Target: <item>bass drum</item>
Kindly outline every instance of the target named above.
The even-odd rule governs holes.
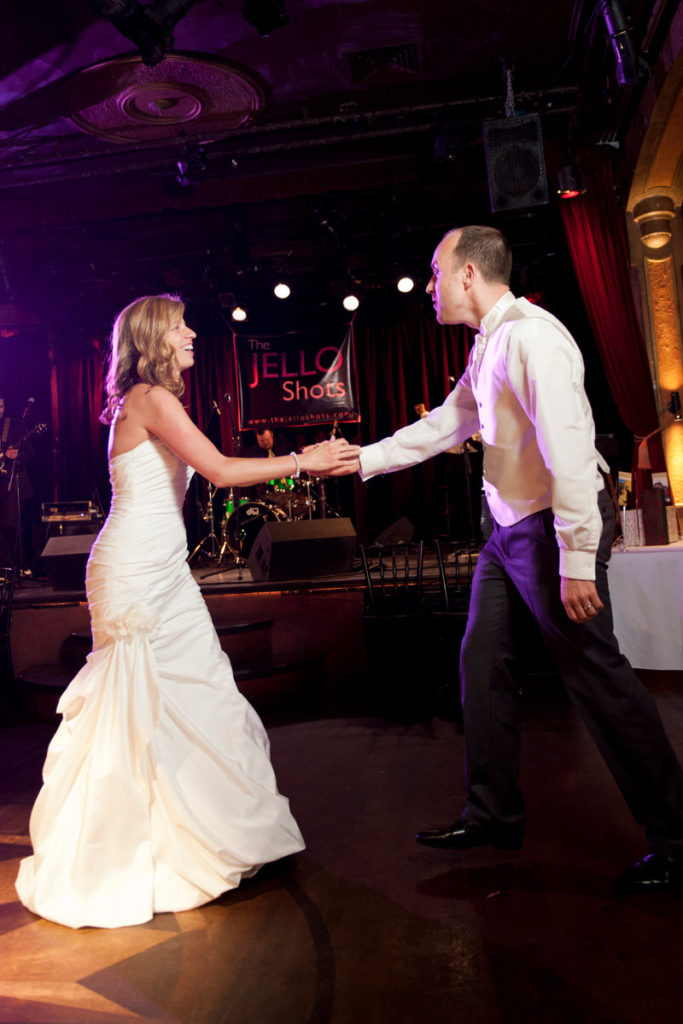
[[[227,517],[227,542],[229,548],[235,556],[247,559],[251,549],[262,526],[268,521],[274,522],[286,519],[286,514],[280,508],[258,501],[244,501]]]

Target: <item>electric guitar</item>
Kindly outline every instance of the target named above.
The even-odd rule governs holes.
[[[37,436],[42,433],[47,429],[47,424],[43,423],[37,423],[24,434],[20,441],[16,442],[7,442],[3,445],[0,445],[0,475],[7,475],[8,471],[11,471],[11,467],[13,460],[9,459],[6,455],[7,450],[11,448],[17,448],[32,436]]]

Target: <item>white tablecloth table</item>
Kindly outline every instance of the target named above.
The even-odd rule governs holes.
[[[608,577],[614,617],[614,630],[622,651],[636,669],[683,670],[683,540],[674,544],[614,550],[609,566]]]

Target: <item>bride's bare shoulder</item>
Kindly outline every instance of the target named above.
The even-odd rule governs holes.
[[[144,384],[135,384],[124,396],[116,412],[110,428],[109,457],[115,457],[135,447],[150,436],[147,424],[151,418],[151,410],[148,396],[149,386]]]

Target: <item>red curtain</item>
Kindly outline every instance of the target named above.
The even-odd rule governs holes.
[[[94,501],[108,507],[109,494],[106,456],[107,430],[98,420],[102,410],[103,380],[103,356],[99,342],[95,338],[81,345],[63,338],[51,344],[50,355],[52,361],[50,383],[52,406],[53,461],[53,495],[60,500]]]
[[[235,378],[232,333],[226,326],[225,330],[216,329],[212,332],[202,332],[200,341],[196,345],[196,366],[185,376],[186,390],[183,400],[193,420],[203,432],[207,432],[225,454],[234,454],[233,434],[237,421]]]
[[[430,307],[390,319],[374,309],[356,317],[354,324],[362,423],[343,426],[347,439],[366,443],[386,436],[417,417],[413,406],[423,402],[429,409],[441,403],[465,368],[472,335],[467,327],[439,327]],[[102,354],[96,341],[83,346],[55,345],[58,354],[52,372],[53,423],[59,447],[54,483],[60,500],[84,500],[99,489],[106,512],[108,501],[106,454],[106,429],[98,422],[102,399]],[[231,333],[227,325],[203,326],[194,369],[187,375],[184,401],[193,419],[225,453],[233,453],[233,421],[237,421],[235,376]],[[371,539],[396,519],[407,515],[422,534],[429,537],[443,528],[440,516],[439,467],[430,462],[405,473],[393,474],[372,483],[372,488],[356,485],[354,497],[357,533],[364,539]],[[191,505],[206,506],[206,484],[199,480],[193,487],[187,511],[190,530],[195,516]]]
[[[361,443],[369,443],[384,437],[417,418],[414,407],[421,402],[429,409],[441,404],[454,385],[466,366],[474,332],[463,326],[442,327],[436,322],[430,302],[428,308],[422,308],[407,316],[394,313],[394,319],[377,316],[377,311],[370,311],[369,316],[359,314],[354,321],[362,420],[358,434]],[[398,519],[405,516],[414,524],[418,535],[428,538],[445,531],[446,525],[447,484],[445,466],[439,461],[450,457],[443,456],[406,471],[377,478],[356,490],[356,530],[364,540],[371,540]]]
[[[659,423],[652,390],[650,367],[630,285],[629,269],[630,265],[624,215],[617,202],[613,184],[598,177],[593,177],[586,194],[577,199],[559,203],[568,247],[583,300],[612,394],[624,422],[638,439],[657,430]],[[661,440],[657,434],[649,441],[651,468],[664,470]]]

